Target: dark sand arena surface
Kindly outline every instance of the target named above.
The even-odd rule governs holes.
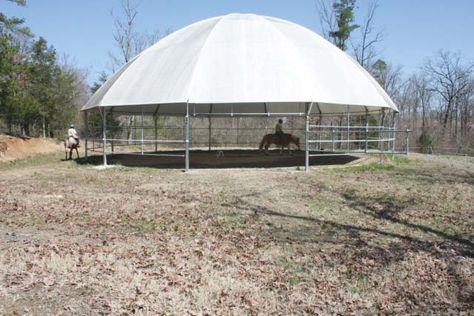
[[[295,151],[291,155],[286,152],[280,154],[278,150],[270,151],[268,155],[256,150],[233,150],[214,150],[210,151],[204,150],[192,150],[190,153],[190,169],[197,169],[220,168],[271,168],[294,167],[304,167],[305,157],[303,151]],[[162,168],[184,168],[184,157],[164,156],[159,156],[149,155],[154,153],[149,152],[144,155],[124,153],[108,154],[107,157],[108,164],[116,164],[126,166],[141,167],[139,166]],[[346,164],[360,158],[349,155],[334,156],[310,157],[310,166],[325,165],[335,165]],[[98,155],[89,157],[89,162],[96,164],[102,164],[102,156]],[[164,155],[184,155],[184,151],[160,151],[159,154]]]

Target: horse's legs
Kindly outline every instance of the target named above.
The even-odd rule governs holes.
[[[268,155],[269,154],[268,149],[270,145],[268,142],[265,146],[265,154]]]
[[[75,148],[77,156],[78,160],[79,158],[78,148],[76,146]]]

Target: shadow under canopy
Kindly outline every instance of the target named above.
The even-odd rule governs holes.
[[[270,151],[270,155],[265,155],[259,151],[255,150],[230,150],[208,151],[194,150],[190,152],[190,167],[193,169],[209,169],[232,168],[280,168],[300,166],[304,165],[304,152],[298,151],[290,155],[286,153],[280,155],[278,150]],[[123,166],[136,167],[144,167],[167,168],[177,169],[182,168],[182,158],[172,156],[158,157],[145,155],[109,154],[108,159],[109,164],[115,164]],[[327,156],[323,157],[312,157],[309,164],[313,166],[322,165],[338,165],[345,164],[359,159],[356,156],[344,155],[332,157]],[[91,156],[88,160],[89,163],[98,165],[102,163],[102,156]],[[185,153],[176,151],[167,151],[161,153],[172,155]]]

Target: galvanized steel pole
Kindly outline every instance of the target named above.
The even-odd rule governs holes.
[[[409,151],[409,129],[406,129],[406,154],[408,157]]]
[[[154,115],[153,120],[154,118],[154,136],[155,144],[154,142],[155,148],[155,150],[153,151],[157,152],[157,143],[158,145],[157,140],[158,136],[157,123],[157,119],[158,119],[157,115]]]
[[[208,150],[210,153],[211,149],[212,135],[212,123],[211,116],[209,116],[208,119],[209,124],[208,135]]]
[[[334,132],[333,123],[331,120],[331,136],[332,148],[332,152],[336,151],[335,150],[334,136]]]
[[[185,124],[185,170],[186,172],[189,171],[189,105],[190,104],[186,103],[186,107]]]
[[[347,106],[347,151],[350,151],[350,117],[349,106]]]
[[[106,122],[106,110],[104,106],[103,113],[103,165],[106,166],[107,166],[107,162],[106,145],[106,127],[107,129]]]
[[[84,111],[84,116],[85,134],[85,158],[86,162],[88,158],[88,138],[89,134],[88,129],[88,111]]]
[[[365,148],[364,152],[367,153],[368,149],[368,135],[369,123],[368,112],[366,109],[366,121],[365,138]]]
[[[392,158],[394,158],[395,151],[396,145],[396,131],[395,133],[396,128],[396,124],[395,117],[396,113],[393,113],[392,118]]]
[[[143,156],[144,152],[144,116],[143,109],[142,107],[141,120],[141,153]]]
[[[309,171],[309,138],[308,140],[309,134],[309,109],[308,104],[306,104],[306,108],[305,125],[305,170],[306,172]]]

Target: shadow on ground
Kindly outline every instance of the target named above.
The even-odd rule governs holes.
[[[253,212],[255,216],[264,215],[284,219],[286,224],[280,227],[274,226],[263,235],[277,242],[303,244],[337,244],[344,247],[347,251],[346,255],[353,254],[355,262],[364,258],[373,259],[384,265],[403,259],[406,251],[417,252],[421,251],[430,253],[436,257],[459,255],[474,258],[474,244],[469,240],[429,227],[397,219],[393,216],[393,212],[399,212],[401,206],[396,206],[388,202],[381,214],[370,211],[371,203],[350,195],[344,195],[347,204],[353,209],[372,215],[374,221],[381,220],[399,224],[415,232],[415,234],[404,233],[405,229],[394,231],[389,228],[379,228],[375,221],[374,226],[350,224],[308,216],[296,215],[274,210],[275,209],[254,204],[246,200],[246,196],[237,198],[234,202],[222,206]],[[435,235],[442,240],[438,241],[417,237],[416,231]]]
[[[291,155],[286,152],[280,154],[277,150],[271,151],[268,156],[257,150],[235,150],[209,151],[197,151],[190,151],[190,169],[197,169],[242,168],[261,168],[304,167],[305,159],[304,152],[300,151],[294,151]],[[111,154],[107,155],[107,160],[109,164],[118,164],[123,166],[138,167],[146,167],[165,168],[180,169],[184,168],[184,151],[164,151],[159,153],[165,156],[151,156],[152,153],[144,153],[147,155],[133,154]],[[325,165],[339,165],[346,164],[360,158],[348,155],[338,156],[310,157],[310,166]],[[102,156],[90,156],[87,163],[98,165],[103,163]],[[81,159],[76,161],[81,164],[86,163],[85,159]],[[169,155],[179,155],[182,157],[175,157]]]
[[[474,257],[474,243],[467,239],[454,235],[450,234],[434,228],[410,222],[404,219],[399,218],[398,214],[402,212],[407,207],[415,203],[415,199],[404,200],[400,199],[396,199],[389,195],[370,197],[370,198],[358,196],[353,189],[341,194],[349,207],[362,213],[372,217],[376,220],[380,220],[398,224],[408,228],[426,233],[435,235],[443,240],[443,247],[449,249],[453,250],[464,256]]]

